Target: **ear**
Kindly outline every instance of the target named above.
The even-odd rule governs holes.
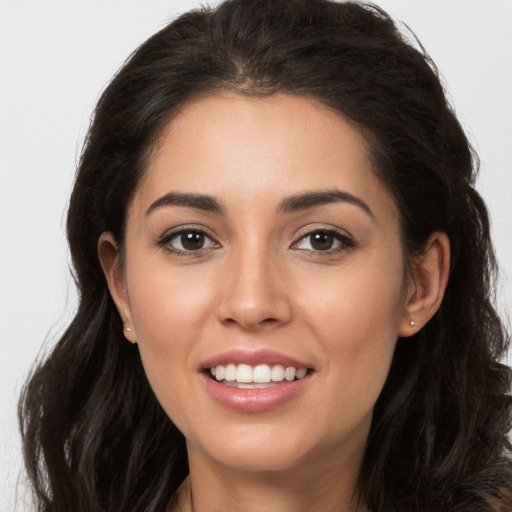
[[[98,254],[101,265],[106,278],[111,296],[115,303],[123,324],[125,338],[132,343],[136,343],[136,335],[131,312],[125,279],[116,242],[114,236],[109,232],[103,232],[99,238],[98,243]]]
[[[400,337],[406,337],[415,334],[429,321],[439,308],[443,299],[449,276],[450,262],[450,244],[447,234],[442,232],[436,232],[429,238],[424,251],[413,261],[411,274],[407,288],[406,299],[398,333]]]

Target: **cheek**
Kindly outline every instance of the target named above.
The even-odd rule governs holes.
[[[127,269],[130,304],[141,360],[148,380],[158,400],[167,414],[179,428],[188,424],[185,405],[193,392],[187,379],[191,373],[196,371],[197,357],[195,357],[197,342],[209,317],[207,311],[210,307],[212,286],[206,274],[199,280],[196,269],[195,276],[183,268],[173,269],[164,264],[152,264],[136,265],[135,260],[133,267]]]
[[[317,301],[316,306],[317,315],[311,320],[319,339],[324,340],[324,348],[329,357],[327,364],[331,365],[337,364],[343,368],[343,373],[355,376],[362,375],[374,375],[376,380],[381,381],[385,378],[398,336],[398,326],[400,315],[400,295],[386,293],[374,286],[368,288],[366,294],[362,286],[357,286],[357,292],[344,294],[337,301],[322,305],[322,301]]]
[[[191,342],[207,318],[206,312],[212,300],[212,286],[207,275],[198,276],[198,270],[192,271],[191,267],[183,269],[175,269],[164,264],[158,265],[137,265],[128,279],[130,304],[139,344],[147,346],[148,349],[161,350],[179,349],[180,344]]]
[[[337,269],[330,275],[318,275],[299,284],[303,289],[295,294],[301,298],[301,312],[308,316],[308,321],[320,331],[325,333],[328,339],[334,340],[339,339],[344,341],[340,348],[346,343],[356,349],[367,345],[362,341],[377,338],[387,339],[391,337],[396,339],[403,308],[403,267],[398,264],[391,266],[377,262]]]
[[[323,286],[315,286],[316,292],[310,292],[301,307],[314,336],[321,341],[328,381],[324,388],[330,397],[325,403],[329,405],[325,415],[336,415],[341,423],[349,417],[356,419],[370,413],[381,391],[387,377],[398,335],[398,329],[403,307],[402,291],[403,281],[396,276],[402,276],[403,272],[401,267],[387,269],[380,264],[359,269],[353,267],[347,272],[325,281]]]
[[[193,273],[190,268],[182,267],[177,269],[163,263],[143,264],[133,261],[132,267],[127,266],[128,290],[131,310],[140,354],[146,375],[157,397],[169,416],[178,419],[175,404],[180,396],[187,396],[190,390],[185,388],[185,376],[191,372],[195,372],[197,363],[197,342],[211,317],[210,308],[214,288],[206,272],[199,276],[197,268]]]

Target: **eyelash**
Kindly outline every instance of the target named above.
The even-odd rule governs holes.
[[[340,244],[336,247],[332,247],[325,250],[305,249],[301,249],[314,256],[331,255],[354,248],[356,244],[351,237],[344,233],[334,229],[323,229],[319,228],[308,232],[300,237],[297,241],[293,243],[291,247],[297,246],[300,242],[319,234],[333,237],[333,243],[337,242]]]
[[[205,250],[209,250],[220,246],[217,242],[202,229],[198,228],[185,226],[176,231],[165,234],[157,243],[158,246],[163,248],[169,253],[179,256],[198,257],[203,255]],[[333,237],[333,243],[338,242],[338,246],[329,248],[325,250],[305,249],[294,249],[304,251],[314,256],[331,255],[354,248],[356,244],[348,235],[334,229],[322,229],[318,228],[308,232],[303,235],[291,245],[292,249],[305,240],[319,234]],[[194,250],[180,249],[172,246],[171,241],[187,233],[200,235],[211,242],[213,246]]]
[[[210,240],[215,246],[219,247],[218,243],[202,229],[193,227],[184,226],[178,230],[165,234],[157,243],[158,246],[164,248],[167,252],[177,256],[194,257],[202,256],[205,250],[208,250],[214,247],[202,248],[195,250],[189,250],[176,248],[171,245],[171,241],[187,233],[204,236],[205,240]]]

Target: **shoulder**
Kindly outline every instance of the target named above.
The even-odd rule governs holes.
[[[502,462],[504,463],[494,464],[486,468],[475,476],[461,485],[456,495],[453,512],[512,512],[512,462]]]

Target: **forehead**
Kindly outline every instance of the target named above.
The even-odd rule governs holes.
[[[375,202],[382,202],[394,211],[394,204],[390,195],[373,171],[368,142],[357,126],[315,100],[299,96],[277,94],[263,99],[232,93],[226,93],[198,99],[186,105],[168,125],[155,145],[147,170],[136,195],[144,202],[151,202],[164,193],[174,190],[218,196],[229,196],[248,201],[280,201],[282,197],[310,190],[340,189]]]

